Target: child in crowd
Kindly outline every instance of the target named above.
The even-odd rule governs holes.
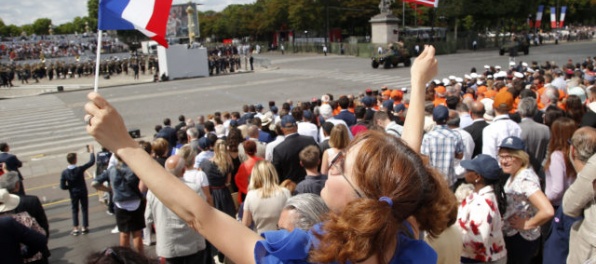
[[[320,152],[319,147],[312,145],[303,149],[299,154],[300,162],[306,171],[306,175],[304,180],[299,183],[296,188],[296,194],[307,193],[311,193],[319,195],[327,180],[327,176],[323,175],[319,172],[318,168],[320,164]]]

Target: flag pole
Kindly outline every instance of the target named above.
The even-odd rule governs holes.
[[[100,69],[100,55],[101,51],[102,35],[102,31],[100,30],[98,30],[98,40],[96,50],[96,62],[95,73],[94,88],[94,92],[98,92],[99,73]]]

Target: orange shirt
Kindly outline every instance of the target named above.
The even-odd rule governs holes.
[[[439,105],[443,105],[446,106],[446,98],[436,97],[433,102],[433,103],[435,107]]]

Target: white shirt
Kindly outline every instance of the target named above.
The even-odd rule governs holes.
[[[304,136],[311,136],[317,143],[318,141],[318,129],[316,125],[310,122],[297,122],[297,133]]]
[[[351,141],[353,138],[353,136],[349,128],[349,126],[347,126],[346,122],[340,119],[332,118],[328,118],[330,119],[326,119],[325,122],[329,122],[334,124],[334,126],[339,124],[343,124],[347,128],[350,139]],[[323,129],[322,126],[319,129],[319,139],[323,139],[324,137]],[[323,141],[317,141],[319,143]]]
[[[464,128],[472,124],[473,122],[473,121],[469,113],[459,113],[460,121],[460,128]]]
[[[497,158],[498,148],[502,141],[506,138],[510,136],[515,136],[521,138],[521,128],[518,124],[511,120],[507,114],[495,116],[492,123],[487,126],[483,131],[483,142],[482,153],[490,156],[496,159]]]
[[[197,187],[197,189],[192,189],[196,192],[203,198],[205,199],[206,197],[201,188],[203,187],[207,187],[210,185],[206,174],[201,170],[195,170],[186,170],[184,173],[182,178],[185,183],[189,183]],[[192,187],[191,185],[187,184],[188,186]]]
[[[460,159],[455,159],[454,167],[457,178],[462,178],[464,177],[465,169],[459,164],[463,160],[471,160],[475,146],[475,144],[471,134],[461,128],[456,128],[458,129],[452,129],[457,132],[461,135],[464,147],[463,157],[460,161]]]
[[[274,148],[282,142],[285,138],[286,137],[282,135],[278,135],[275,139],[275,140],[271,142],[266,145],[265,158],[266,160],[271,162],[273,157],[273,152]]]

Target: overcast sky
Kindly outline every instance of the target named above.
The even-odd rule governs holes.
[[[0,11],[0,18],[7,24],[14,24],[19,26],[32,23],[39,18],[50,18],[55,26],[57,25],[72,21],[73,18],[78,16],[82,17],[87,15],[87,0],[2,0]],[[196,0],[192,2],[204,4],[198,7],[200,11],[214,10],[221,11],[228,5],[233,4],[243,4],[255,2],[255,0]],[[173,0],[174,4],[188,3],[188,0]]]

